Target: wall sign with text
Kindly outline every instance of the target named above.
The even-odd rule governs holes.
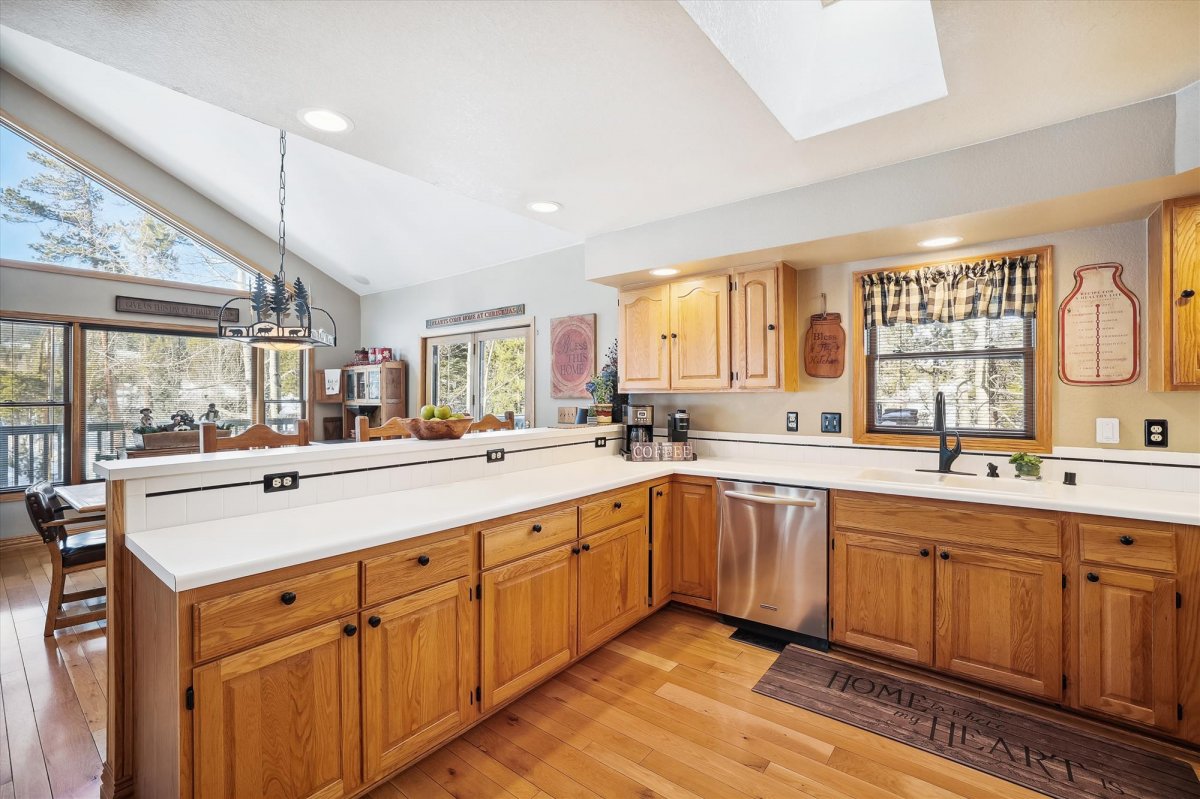
[[[1140,316],[1138,299],[1124,284],[1121,278],[1123,267],[1117,263],[1102,263],[1079,267],[1074,272],[1075,286],[1059,307],[1059,376],[1063,383],[1074,385],[1122,385],[1136,381],[1140,371]]]
[[[596,314],[584,314],[552,319],[550,337],[552,390],[551,398],[583,398],[589,396],[585,385],[595,373]]]
[[[517,304],[480,311],[470,312],[426,320],[426,328],[431,329],[514,316],[525,315],[525,304]]]

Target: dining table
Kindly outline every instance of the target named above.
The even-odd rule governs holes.
[[[56,486],[55,491],[60,498],[77,511],[83,514],[102,512],[106,509],[106,481],[99,481],[72,485]]]

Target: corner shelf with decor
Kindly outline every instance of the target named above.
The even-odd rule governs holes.
[[[342,371],[342,389],[343,429],[349,437],[355,428],[355,418],[360,415],[368,417],[370,426],[377,427],[394,417],[407,417],[407,364],[401,360],[346,366]]]

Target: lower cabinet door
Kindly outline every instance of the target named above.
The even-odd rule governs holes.
[[[700,484],[681,481],[674,484],[672,495],[673,524],[672,529],[672,578],[673,592],[715,603],[717,531],[716,522],[716,490],[714,484]]]
[[[251,799],[283,797],[290,799],[331,799],[349,794],[360,784],[359,655],[356,619],[348,616],[224,658],[194,669],[195,792],[198,799]]]
[[[651,586],[653,605],[658,608],[669,601],[673,583],[672,570],[672,541],[673,535],[672,482],[665,482],[651,487],[650,517],[652,545],[651,571],[652,575]]]
[[[362,697],[364,762],[368,782],[400,767],[431,744],[439,741],[474,718],[474,684],[475,627],[468,579],[460,579],[402,598],[361,614],[363,673]]]
[[[918,664],[931,665],[933,660],[933,610],[934,576],[932,545],[914,540],[838,532],[834,538],[831,589],[831,640]]]
[[[1062,577],[1061,562],[986,552],[955,546],[939,546],[937,551],[936,630],[936,667],[967,677],[1025,693],[1056,700],[1061,697],[1064,660],[1061,645],[1062,615]]]
[[[576,651],[577,629],[577,555],[581,551],[578,541],[483,572],[480,602],[481,634],[481,709],[485,711],[525,691],[570,662]]]
[[[636,622],[648,611],[648,543],[644,519],[637,519],[585,538],[580,542],[579,573],[579,652],[586,651],[605,642]]]
[[[1078,704],[1082,707],[1170,731],[1176,729],[1177,717],[1175,580],[1122,570],[1084,566],[1080,568],[1079,677]]]

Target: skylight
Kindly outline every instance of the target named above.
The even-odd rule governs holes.
[[[677,0],[794,139],[802,140],[946,97],[947,92],[930,0],[859,0],[830,3],[819,0]]]

